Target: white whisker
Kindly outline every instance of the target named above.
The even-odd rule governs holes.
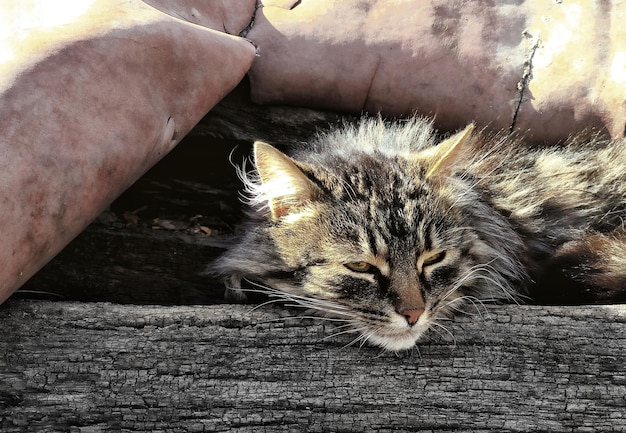
[[[367,329],[367,327],[362,327],[358,328],[353,328],[333,333],[321,339],[320,341],[326,341],[330,339],[334,338],[338,336],[353,333],[357,333],[357,332],[361,333],[362,331]],[[360,336],[356,338],[359,340]]]
[[[432,322],[433,327],[431,327],[432,330],[439,334],[442,338],[442,339],[446,340],[445,335],[438,331],[437,328],[441,329],[452,338],[453,344],[453,350],[456,346],[456,339],[452,332],[446,327],[436,321]]]
[[[279,299],[273,299],[268,301],[267,301],[260,304],[256,305],[252,308],[245,313],[249,315],[257,310],[269,305],[281,302],[283,300]]]
[[[343,350],[355,344],[360,341],[362,342],[360,346],[358,347],[362,347],[364,342],[368,339],[364,336],[367,335],[361,331],[368,329],[367,327],[363,327],[356,330],[355,331],[355,332],[359,332],[359,335],[348,343],[341,347],[339,350]]]

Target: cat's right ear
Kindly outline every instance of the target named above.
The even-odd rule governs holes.
[[[272,219],[276,220],[290,213],[305,204],[314,200],[316,189],[314,185],[296,164],[293,160],[267,143],[256,141],[254,145],[254,155],[255,163],[261,182],[261,194],[266,201],[270,210]]]
[[[461,131],[453,135],[436,146],[426,150],[422,156],[427,158],[430,162],[430,166],[426,174],[426,179],[436,176],[449,176],[457,163],[463,157],[464,151],[470,143],[470,139],[475,126],[474,123],[471,123]]]

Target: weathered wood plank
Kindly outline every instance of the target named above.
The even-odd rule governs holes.
[[[367,347],[342,347],[352,340],[347,335],[324,339],[333,333],[331,325],[317,319],[286,319],[286,310],[265,308],[251,312],[249,306],[221,305],[194,307],[123,306],[104,303],[63,303],[13,300],[0,307],[0,427],[3,432],[34,431],[98,432],[103,431],[431,431],[464,432],[473,431],[626,432],[626,306],[560,307],[492,306],[480,317],[459,317],[447,326],[454,339],[443,329],[411,352],[395,355]]]

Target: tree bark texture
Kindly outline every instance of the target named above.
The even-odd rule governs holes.
[[[474,316],[458,317],[443,328],[435,328],[428,339],[412,351],[398,354],[379,352],[376,348],[348,346],[354,335],[334,335],[333,324],[320,319],[294,318],[295,312],[276,307],[255,309],[240,305],[186,306],[124,306],[107,303],[77,303],[11,300],[0,308],[0,429],[4,432],[212,431],[259,432],[268,431],[353,432],[428,431],[449,432],[528,431],[559,432],[626,432],[626,306],[565,307],[493,306]]]

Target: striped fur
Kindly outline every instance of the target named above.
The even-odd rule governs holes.
[[[531,294],[541,299],[542,287],[561,285],[566,300],[577,286],[586,301],[626,300],[626,239],[623,225],[626,214],[626,142],[607,142],[596,137],[576,138],[559,147],[534,148],[516,139],[474,132],[472,126],[440,143],[429,121],[417,118],[391,123],[373,118],[326,133],[289,157],[264,143],[255,144],[255,170],[241,170],[251,211],[244,228],[227,253],[212,265],[212,271],[224,276],[230,289],[239,289],[244,278],[270,293],[345,322],[346,330],[358,333],[356,341],[367,341],[392,351],[412,347],[428,329],[453,313],[491,301],[517,302]],[[417,323],[409,323],[407,311],[421,311]],[[355,264],[369,272],[354,272]]]

